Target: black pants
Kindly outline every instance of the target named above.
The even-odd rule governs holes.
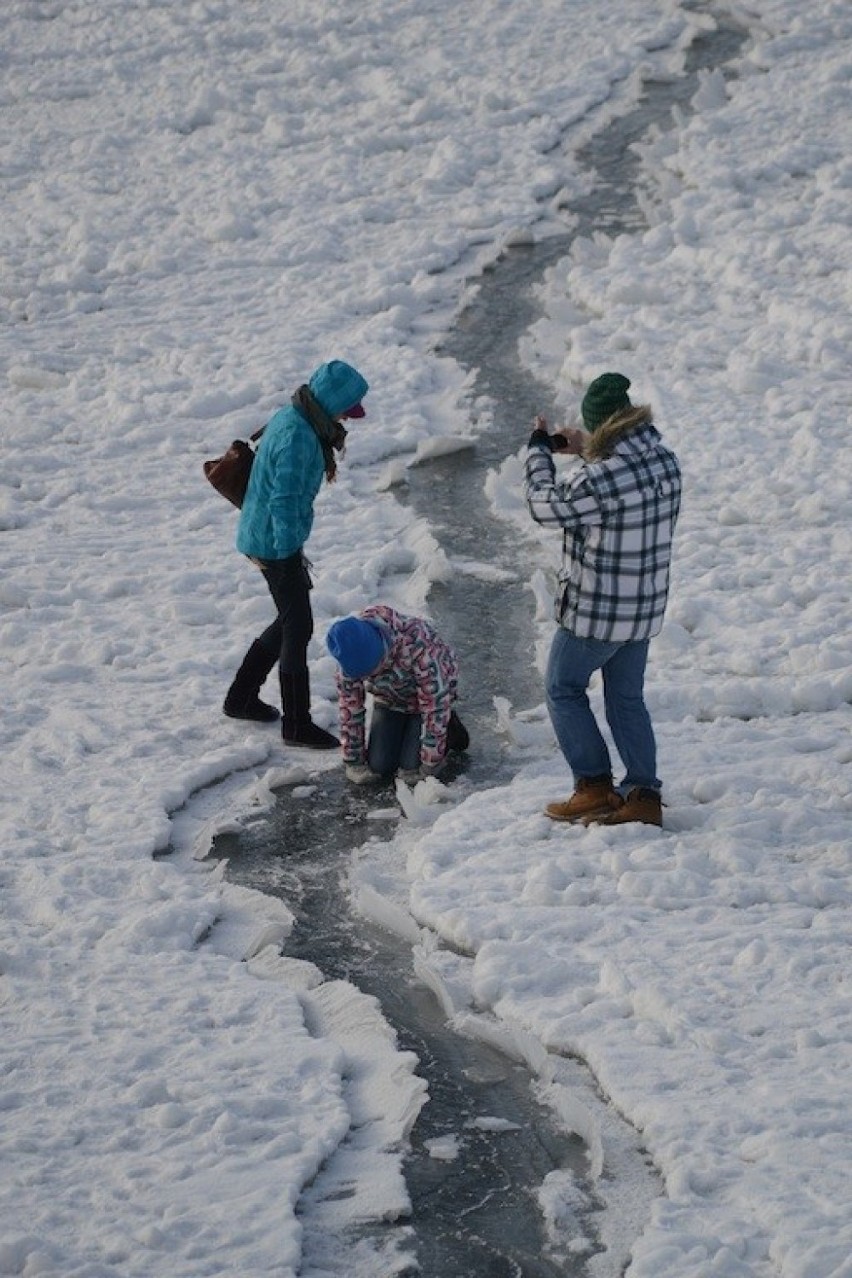
[[[274,652],[279,661],[281,674],[293,674],[307,668],[307,648],[313,633],[313,618],[310,598],[311,582],[306,561],[301,551],[285,559],[261,561],[262,570],[277,610],[277,619],[259,636],[258,641],[270,655]]]

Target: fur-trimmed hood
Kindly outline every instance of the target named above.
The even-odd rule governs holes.
[[[611,457],[616,446],[620,440],[633,433],[642,426],[652,425],[652,412],[649,405],[630,407],[613,415],[592,433],[585,443],[582,456],[586,462],[596,462],[605,460]]]

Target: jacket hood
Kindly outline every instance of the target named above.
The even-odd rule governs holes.
[[[583,451],[585,461],[594,462],[608,459],[620,441],[632,435],[638,434],[646,427],[653,427],[652,414],[649,405],[633,407],[632,406],[610,418],[593,432],[586,441]]]
[[[328,415],[332,417],[340,416],[361,402],[369,388],[367,381],[356,369],[344,361],[333,360],[319,366],[312,375],[308,384],[310,391]]]

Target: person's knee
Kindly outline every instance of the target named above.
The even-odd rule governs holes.
[[[285,664],[291,664],[295,660],[298,664],[304,657],[313,634],[313,620],[310,613],[291,612],[290,615],[281,615],[281,649]]]
[[[563,704],[585,700],[587,695],[587,685],[574,683],[569,681],[555,679],[547,682],[545,689],[545,695],[548,704]]]
[[[605,696],[605,702],[607,706],[622,713],[647,713],[643,693],[637,692],[620,690],[615,692],[609,691]]]

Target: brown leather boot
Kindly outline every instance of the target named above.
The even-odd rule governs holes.
[[[590,824],[613,825],[634,822],[662,827],[662,802],[659,792],[648,788],[634,787],[619,807],[607,814],[589,815],[585,820]]]
[[[574,792],[568,800],[548,804],[545,810],[546,815],[556,821],[579,821],[598,813],[602,816],[612,813],[622,802],[621,797],[613,788],[611,775],[603,775],[589,778],[578,778]]]

